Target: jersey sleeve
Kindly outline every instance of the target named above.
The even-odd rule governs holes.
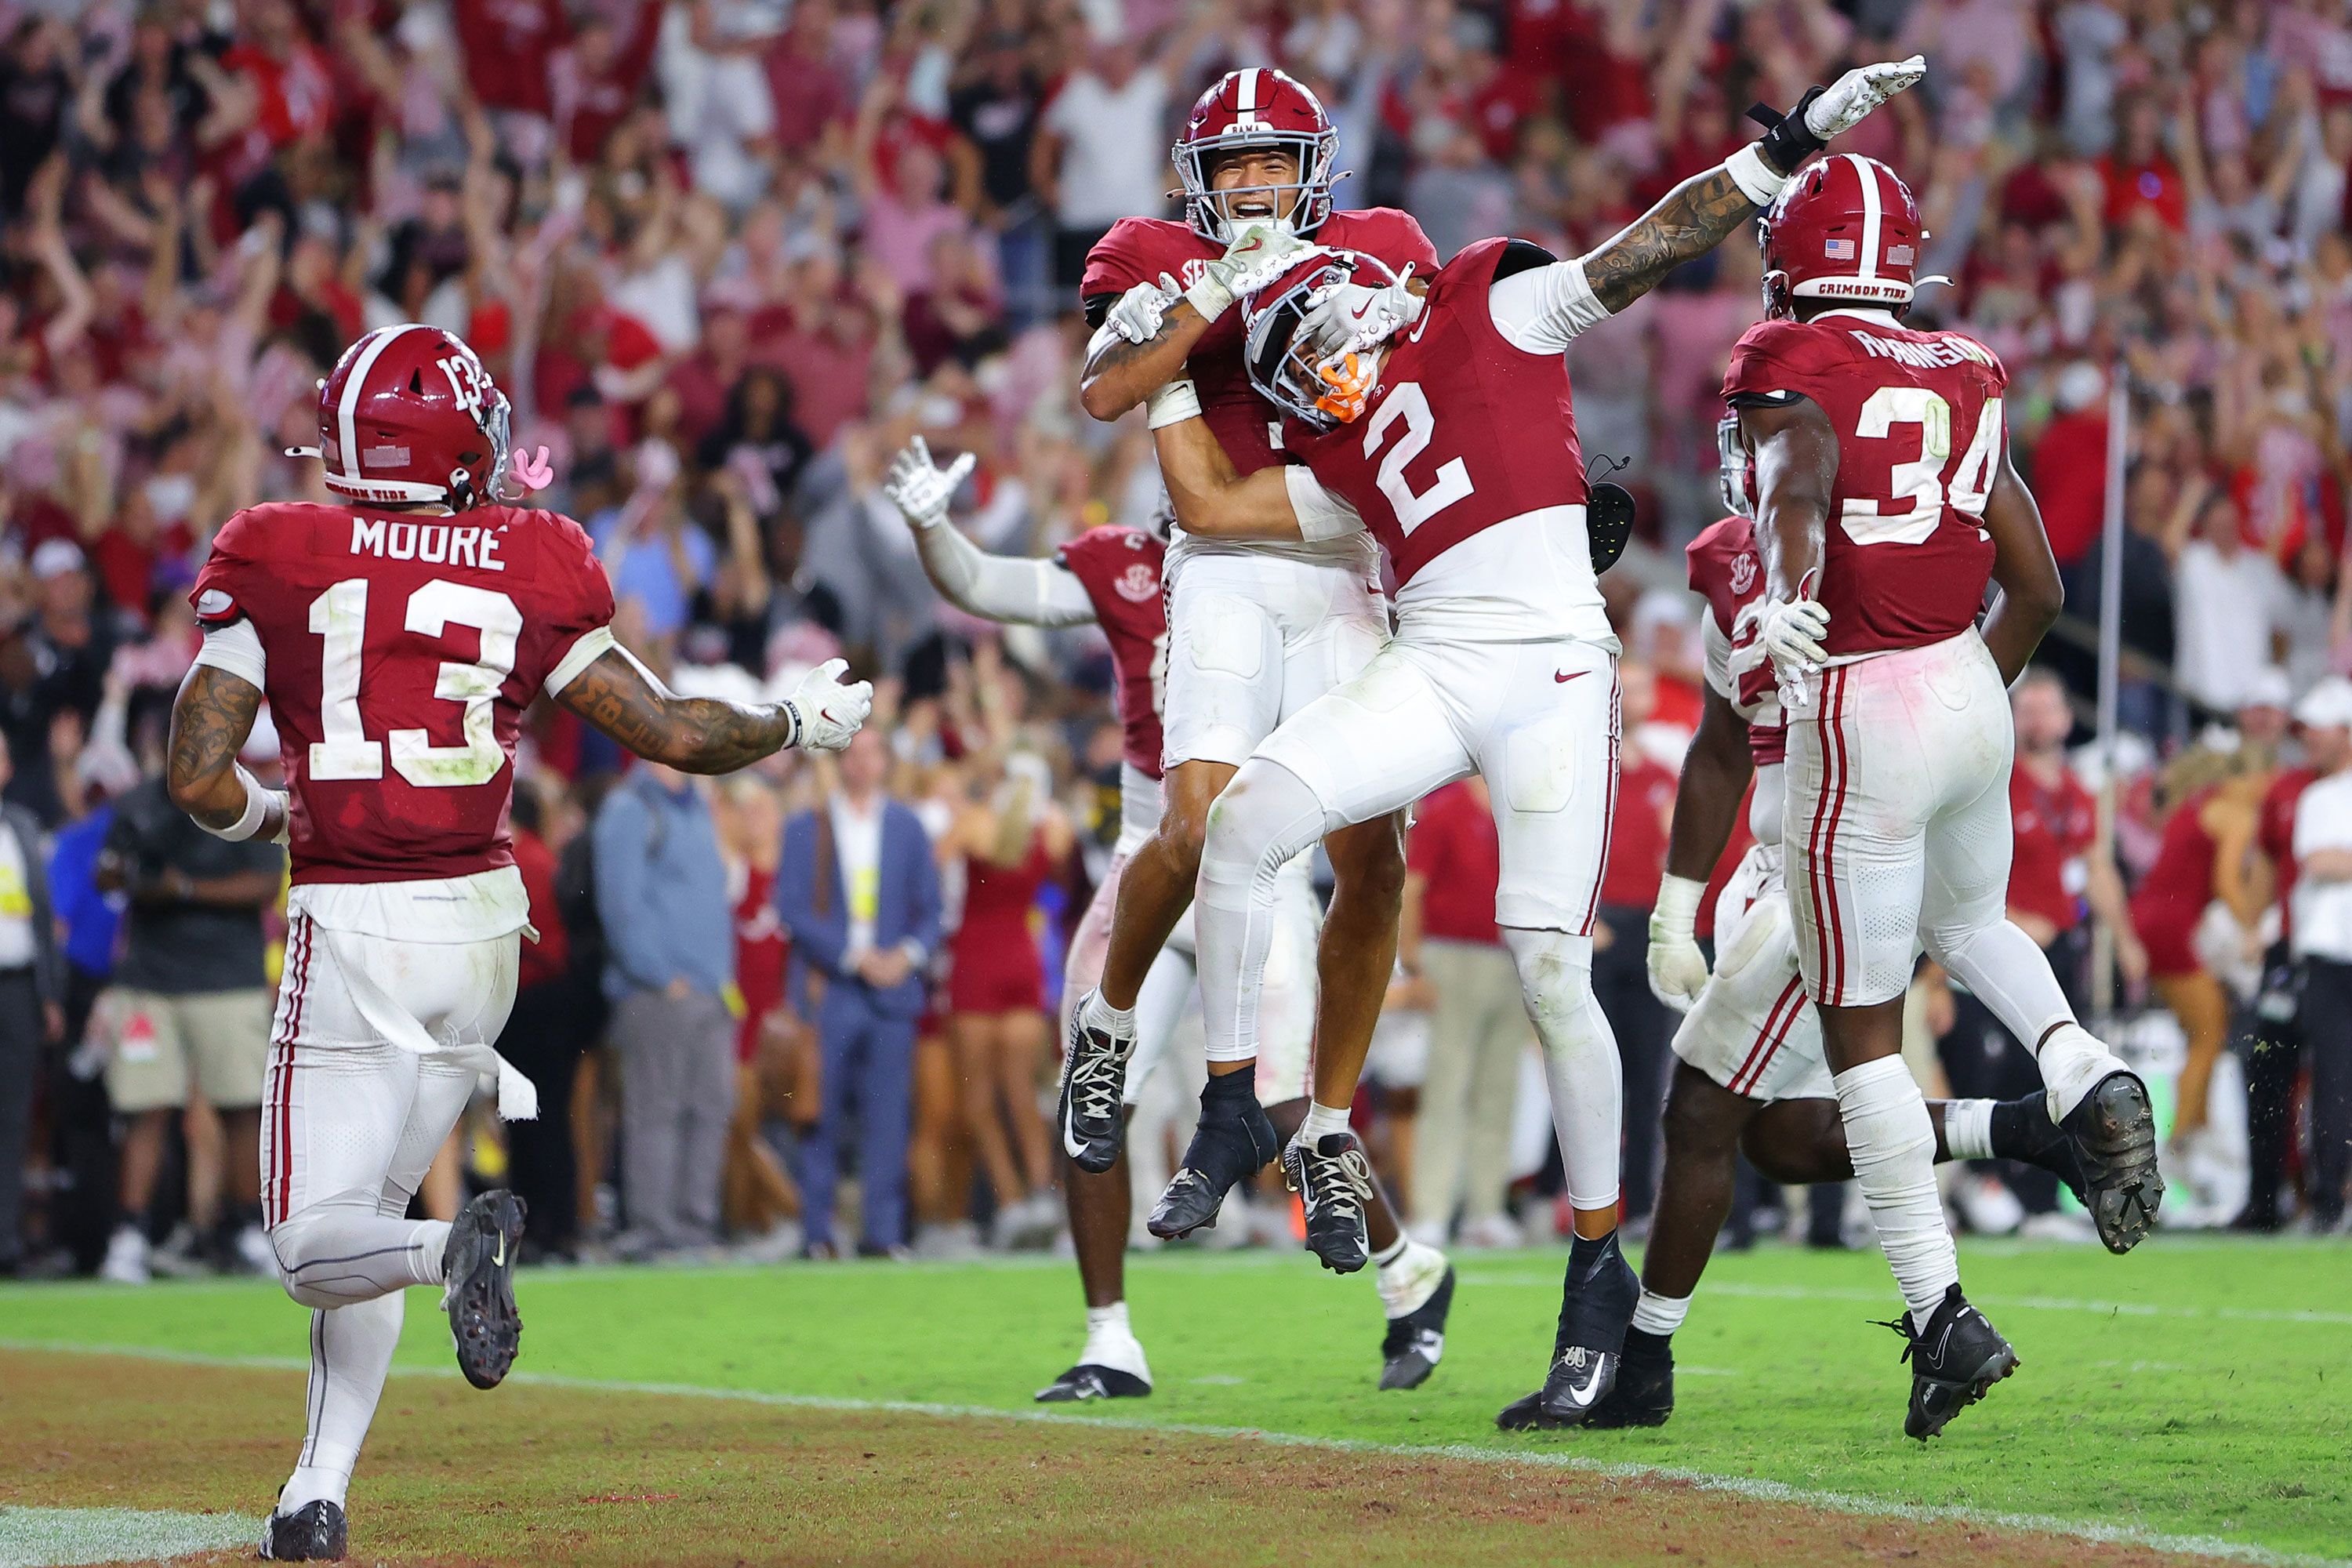
[[[611,583],[584,531],[571,518],[553,516],[553,533],[549,548],[548,602],[543,610],[549,625],[542,689],[551,697],[557,695],[602,654],[615,646],[610,625],[615,607]]]
[[[1730,667],[1731,646],[1729,638],[1717,616],[1711,612],[1703,616],[1702,632],[1706,679],[1708,688],[1727,701],[1737,702],[1738,692],[1732,678]]]
[[[1786,402],[1792,395],[1809,395],[1806,389],[1815,383],[1823,356],[1814,341],[1817,335],[1793,321],[1769,321],[1753,325],[1734,345],[1721,391],[1726,403],[1737,406],[1744,404],[1767,405]]]
[[[261,528],[249,510],[234,514],[215,533],[207,557],[188,594],[198,622],[207,629],[229,625],[248,616],[247,597],[262,584],[262,571],[257,559]]]
[[[1142,219],[1124,218],[1113,226],[1088,253],[1079,290],[1082,300],[1103,296],[1117,296],[1141,281],[1156,281],[1160,272],[1174,272],[1172,265],[1154,262],[1150,229]]]
[[[1418,275],[1428,276],[1442,265],[1433,244],[1420,224],[1410,213],[1393,207],[1369,208],[1359,215],[1375,237],[1361,246],[1389,266],[1400,271],[1410,263]]]

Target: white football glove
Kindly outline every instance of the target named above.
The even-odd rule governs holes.
[[[1123,293],[1108,312],[1104,324],[1127,342],[1139,344],[1150,341],[1160,332],[1166,311],[1185,294],[1171,275],[1163,272],[1157,282],[1139,282]]]
[[[806,674],[783,704],[793,712],[797,724],[795,743],[804,751],[831,752],[843,750],[862,727],[871,710],[873,689],[868,680],[844,683],[840,678],[848,671],[847,660],[835,658]]]
[[[936,467],[923,437],[918,435],[895,456],[882,488],[910,525],[920,530],[939,526],[946,521],[951,499],[975,464],[975,455],[967,451],[944,471]]]
[[[1830,621],[1829,612],[1817,599],[1802,598],[1769,604],[1759,619],[1759,642],[1771,660],[1783,708],[1801,709],[1810,704],[1810,695],[1804,682],[1825,667],[1827,656],[1822,641]]]
[[[1327,359],[1349,352],[1361,352],[1374,346],[1418,321],[1425,302],[1407,287],[1412,266],[1408,263],[1404,274],[1391,284],[1377,288],[1348,281],[1330,288],[1303,317],[1297,332],[1318,358]]]
[[[1329,254],[1328,249],[1285,231],[1264,225],[1251,225],[1232,242],[1223,256],[1206,264],[1202,276],[1185,291],[1185,298],[1204,321],[1213,322],[1238,299],[1266,286],[1310,257]]]
[[[1670,874],[1663,878],[1650,922],[1646,963],[1651,990],[1659,1001],[1678,1013],[1689,1013],[1707,982],[1709,973],[1706,960],[1695,937],[1696,912],[1705,889],[1705,883]]]
[[[1804,126],[1824,142],[1851,129],[1888,100],[1921,81],[1927,68],[1924,56],[1915,55],[1902,61],[1876,63],[1849,70],[1805,108]]]

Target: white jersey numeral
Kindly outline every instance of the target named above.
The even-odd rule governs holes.
[[[1878,388],[1862,405],[1854,435],[1865,438],[1887,438],[1898,426],[1915,426],[1920,430],[1920,458],[1891,465],[1890,489],[1894,501],[1909,500],[1907,509],[1884,512],[1876,497],[1848,497],[1843,503],[1840,523],[1856,544],[1920,543],[1935,533],[1947,503],[1971,518],[1980,517],[1989,498],[2002,442],[2003,405],[2000,398],[1988,398],[1948,491],[1940,475],[1953,450],[1951,408],[1943,395],[1924,387],[1897,385]]]
[[[516,661],[523,617],[510,598],[502,593],[436,578],[412,593],[404,612],[404,629],[425,637],[442,637],[450,625],[471,626],[480,633],[480,658],[475,662],[443,661],[436,671],[435,696],[463,704],[461,744],[435,746],[422,728],[389,731],[393,766],[402,778],[416,787],[463,787],[487,783],[497,775],[506,760],[495,735],[494,700]],[[315,780],[373,780],[383,776],[384,745],[367,739],[360,708],[369,582],[354,577],[331,584],[310,607],[310,629],[322,637],[320,722],[323,740],[311,745],[310,776]]]
[[[1379,454],[1391,428],[1402,418],[1405,433],[1388,451],[1377,472],[1377,484],[1391,504],[1402,533],[1408,534],[1446,508],[1475,492],[1464,460],[1457,457],[1440,466],[1431,489],[1415,493],[1402,470],[1428,447],[1434,431],[1434,417],[1425,395],[1417,382],[1404,382],[1392,388],[1369,424],[1362,447],[1368,460]]]

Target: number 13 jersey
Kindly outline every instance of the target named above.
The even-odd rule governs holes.
[[[545,510],[494,506],[449,514],[281,502],[241,510],[222,527],[190,595],[207,629],[248,620],[266,656],[266,693],[278,731],[289,796],[292,879],[297,885],[423,881],[460,878],[513,865],[508,821],[520,716],[540,691],[557,692],[612,644],[613,591],[584,532],[572,520]]]
[[[1724,399],[1734,406],[1782,405],[1802,396],[1821,407],[1837,433],[1838,469],[1826,521],[1822,574],[1813,594],[1831,613],[1824,647],[1834,660],[1937,643],[1970,628],[1982,604],[1995,551],[1979,520],[2006,458],[2002,395],[2007,373],[1992,352],[1959,333],[1913,331],[1881,310],[1838,309],[1803,322],[1773,319],[1752,326],[1735,346],[1724,383]]]

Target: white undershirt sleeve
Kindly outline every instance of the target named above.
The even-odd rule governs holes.
[[[1075,574],[1051,559],[999,556],[983,552],[951,523],[916,529],[917,550],[929,575],[944,597],[965,612],[996,621],[1062,628],[1091,623],[1097,619],[1091,597]]]
[[[1548,354],[1563,353],[1572,339],[1610,314],[1589,286],[1582,259],[1573,259],[1520,271],[1490,285],[1490,313],[1499,331],[1512,345],[1530,353]]]
[[[609,625],[591,628],[580,636],[542,682],[543,689],[551,699],[556,696],[601,656],[617,645]]]
[[[1363,530],[1362,519],[1351,503],[1326,489],[1304,464],[1290,464],[1284,468],[1286,483],[1304,542],[1318,542],[1343,537]]]
[[[248,619],[241,618],[225,625],[207,627],[194,664],[216,668],[245,680],[257,689],[266,689],[266,656],[257,633]]]

